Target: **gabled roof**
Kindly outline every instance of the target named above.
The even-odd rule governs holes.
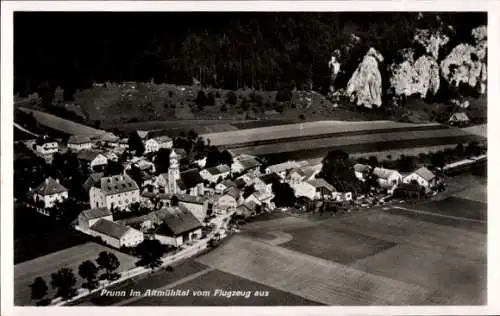
[[[178,198],[179,202],[183,202],[187,203],[203,205],[206,201],[207,200],[203,197],[198,196],[194,196],[187,194],[176,194],[174,195]],[[174,194],[168,193],[163,193],[157,195],[160,200],[170,200],[173,198]]]
[[[266,191],[257,191],[259,192],[255,192],[254,195],[259,201],[262,201],[267,199],[273,197],[273,194]]]
[[[111,211],[106,208],[93,208],[95,209],[90,209],[82,211],[80,215],[81,215],[87,220],[106,217],[112,215]]]
[[[120,175],[116,175],[108,177],[102,177],[100,181],[100,187],[103,191],[105,195],[110,195],[127,192],[132,191],[140,189],[137,184],[131,177],[126,174],[122,174]]]
[[[377,176],[379,178],[383,179],[387,179],[392,175],[395,173],[399,174],[399,172],[398,171],[389,169],[375,167],[373,171],[373,175]]]
[[[462,112],[456,112],[451,115],[450,120],[455,120],[453,119],[460,121],[469,121],[469,118],[466,113]]]
[[[120,224],[104,219],[100,219],[94,224],[90,227],[91,229],[104,235],[119,239],[125,235],[125,234],[131,230],[131,228],[124,225]]]
[[[98,184],[100,184],[100,180],[104,175],[103,171],[99,173],[91,173],[83,185],[84,189],[88,191],[90,188]]]
[[[45,181],[41,183],[38,187],[34,189],[34,192],[38,194],[43,196],[61,193],[69,191],[66,188],[51,177],[48,177]]]
[[[248,201],[243,204],[244,206],[245,204],[245,207],[252,211],[256,211],[255,210],[257,207],[257,203],[256,203],[253,201]]]
[[[414,172],[414,173],[418,175],[427,181],[429,181],[436,177],[435,176],[430,170],[425,167],[422,167],[420,168]]]
[[[68,144],[84,144],[91,143],[91,140],[89,136],[85,135],[71,135],[68,140]]]
[[[240,190],[234,187],[230,187],[224,194],[232,197],[237,200],[240,198],[240,194],[241,194]]]
[[[102,153],[97,151],[85,150],[81,150],[83,151],[78,152],[77,157],[78,159],[88,161],[93,161],[97,156],[102,155]]]
[[[219,185],[223,185],[227,188],[234,187],[236,186],[234,182],[228,179],[223,180],[221,183],[217,184]]]
[[[302,177],[305,177],[305,174],[303,170],[299,168],[295,168],[293,169],[288,173],[287,178],[287,179],[291,179],[291,177],[293,174],[297,174]]]
[[[256,158],[252,156],[242,154],[241,156],[236,157],[235,161],[239,162],[241,166],[242,166],[244,171],[258,167],[262,165],[262,163]]]
[[[166,136],[157,136],[159,137],[155,137],[154,140],[155,140],[159,143],[161,144],[162,143],[170,142],[173,140],[170,137]]]
[[[180,178],[182,185],[183,189],[190,189],[197,186],[199,184],[204,182],[204,181],[199,172],[197,169],[190,169],[184,171],[180,173]],[[164,179],[168,179],[168,176],[167,178]]]
[[[212,175],[217,175],[225,173],[230,171],[230,167],[228,165],[222,164],[217,166],[205,169],[207,171]]]
[[[264,182],[266,185],[271,184],[275,182],[280,182],[281,178],[275,173],[269,173],[271,174],[267,174],[260,177],[260,180]]]
[[[199,228],[203,226],[198,220],[190,211],[180,205],[179,207],[169,207],[161,209],[163,222],[167,232],[175,236],[180,235]]]
[[[245,179],[239,178],[234,181],[234,183],[235,187],[239,189],[243,189],[247,185],[245,181],[243,180]]]
[[[308,183],[317,188],[324,188],[330,191],[331,192],[336,192],[336,189],[330,184],[323,179],[321,178],[318,178],[308,181]]]
[[[143,139],[147,138],[147,137],[149,133],[148,131],[142,131],[138,130],[137,133],[140,138]]]
[[[277,173],[290,170],[291,169],[298,168],[302,167],[295,161],[287,161],[282,163],[268,166],[267,169],[271,171],[272,172]]]

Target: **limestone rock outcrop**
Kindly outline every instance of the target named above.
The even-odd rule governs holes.
[[[440,81],[439,66],[436,60],[431,56],[427,55],[423,55],[414,62],[413,51],[409,49],[403,52],[403,63],[392,65],[390,69],[390,86],[396,96],[406,95],[404,96],[418,95],[422,98],[424,98],[429,94],[435,95],[439,89],[440,85]]]
[[[440,66],[441,70],[441,74],[450,85],[457,87],[461,84],[468,84],[470,87],[477,88],[480,93],[486,93],[487,67],[487,31],[486,26],[481,26],[472,30],[472,36],[475,42],[471,44],[464,43],[457,45],[443,61],[442,59]]]
[[[358,106],[364,106],[368,108],[379,107],[382,105],[382,83],[381,74],[378,67],[380,62],[384,60],[383,56],[373,48],[370,48],[348,82],[346,89],[346,95],[356,102]]]

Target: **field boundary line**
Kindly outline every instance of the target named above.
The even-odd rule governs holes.
[[[216,270],[216,269],[212,267],[209,267],[201,271],[194,273],[179,280],[173,282],[161,287],[159,287],[153,290],[162,290],[169,289],[182,284],[190,281]],[[112,305],[115,306],[121,306],[140,300],[149,296],[137,296],[132,297],[114,304]]]
[[[486,221],[456,216],[442,214],[425,211],[412,209],[404,207],[398,206],[393,206],[393,208],[404,210],[410,212],[418,213],[420,214],[433,216],[446,218],[464,221],[475,222],[479,223],[486,224]]]

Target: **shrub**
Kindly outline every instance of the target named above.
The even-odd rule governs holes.
[[[169,97],[173,97],[174,94],[173,91],[169,91]]]
[[[291,101],[293,94],[291,89],[289,88],[283,88],[278,91],[276,97],[276,101],[283,102]]]
[[[230,91],[227,95],[227,97],[226,102],[232,105],[235,105],[237,103],[238,99],[237,95],[232,91]]]

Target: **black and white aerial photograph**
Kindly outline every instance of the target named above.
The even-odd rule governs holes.
[[[488,12],[354,12],[181,11],[129,12],[17,11],[13,13],[13,104],[1,108],[13,112],[13,144],[2,145],[2,150],[13,145],[13,306],[163,306],[487,306],[487,180]]]

